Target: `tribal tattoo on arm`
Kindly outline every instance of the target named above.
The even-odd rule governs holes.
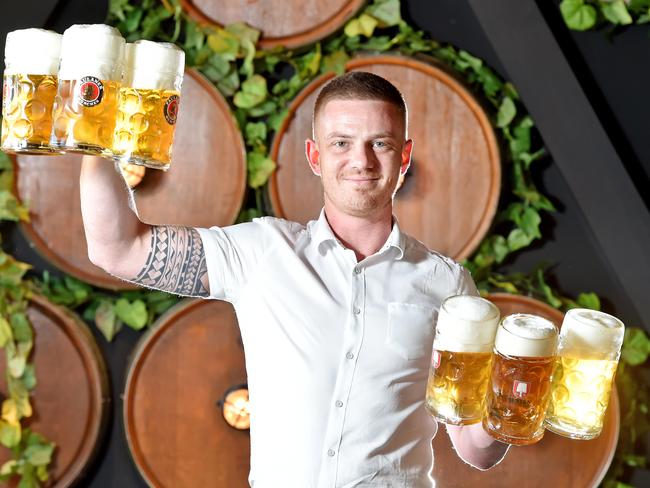
[[[206,260],[201,238],[198,232],[194,228],[165,226],[152,226],[152,231],[150,252],[145,265],[133,281],[142,285],[181,295],[196,297],[209,297]]]

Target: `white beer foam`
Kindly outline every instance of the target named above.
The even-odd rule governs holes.
[[[34,28],[11,31],[7,34],[5,48],[5,75],[16,74],[51,75],[57,75],[59,68],[59,63],[62,35],[52,31]]]
[[[185,52],[172,43],[161,43],[144,40],[140,40],[126,45],[125,80],[124,85],[139,89],[159,89],[180,91],[184,70]]]
[[[602,359],[617,360],[621,349],[625,330],[623,322],[614,316],[601,312],[588,309],[571,309],[566,313],[560,333],[559,355],[583,359]]]
[[[102,24],[75,24],[64,31],[61,48],[61,64],[59,74],[59,78],[63,80],[75,80],[87,76],[93,76],[102,80],[121,81],[123,73],[125,40],[116,28]]]
[[[495,349],[502,354],[509,356],[526,357],[547,357],[556,355],[558,340],[558,329],[551,321],[532,314],[512,314],[505,317],[498,328],[495,341]]]
[[[468,295],[458,295],[447,298],[443,303],[438,318],[434,345],[435,349],[459,352],[487,352],[492,350],[496,331],[500,316],[499,309],[492,303],[484,298]]]

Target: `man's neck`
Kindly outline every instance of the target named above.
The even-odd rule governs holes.
[[[376,253],[385,243],[392,230],[392,206],[390,205],[370,216],[359,217],[346,214],[339,211],[333,206],[325,203],[325,215],[332,231],[344,246],[354,251],[358,262],[362,261],[366,257]]]

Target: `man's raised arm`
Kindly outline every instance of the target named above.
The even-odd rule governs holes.
[[[141,222],[136,214],[135,205],[123,179],[118,173],[111,162],[95,156],[83,156],[80,183],[81,208],[88,249],[88,255],[91,262],[117,277],[149,287],[187,296],[210,296],[205,256],[201,239],[197,231],[189,227],[154,226]]]

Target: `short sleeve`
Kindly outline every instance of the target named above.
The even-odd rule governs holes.
[[[459,277],[459,281],[457,290],[457,294],[479,296],[479,293],[476,286],[474,281],[470,273],[463,265],[457,264],[460,269]]]
[[[267,244],[268,238],[265,225],[258,222],[250,222],[224,227],[196,228],[202,240],[206,261],[210,290],[210,297],[231,302],[236,301],[241,289],[245,285],[263,257]]]

